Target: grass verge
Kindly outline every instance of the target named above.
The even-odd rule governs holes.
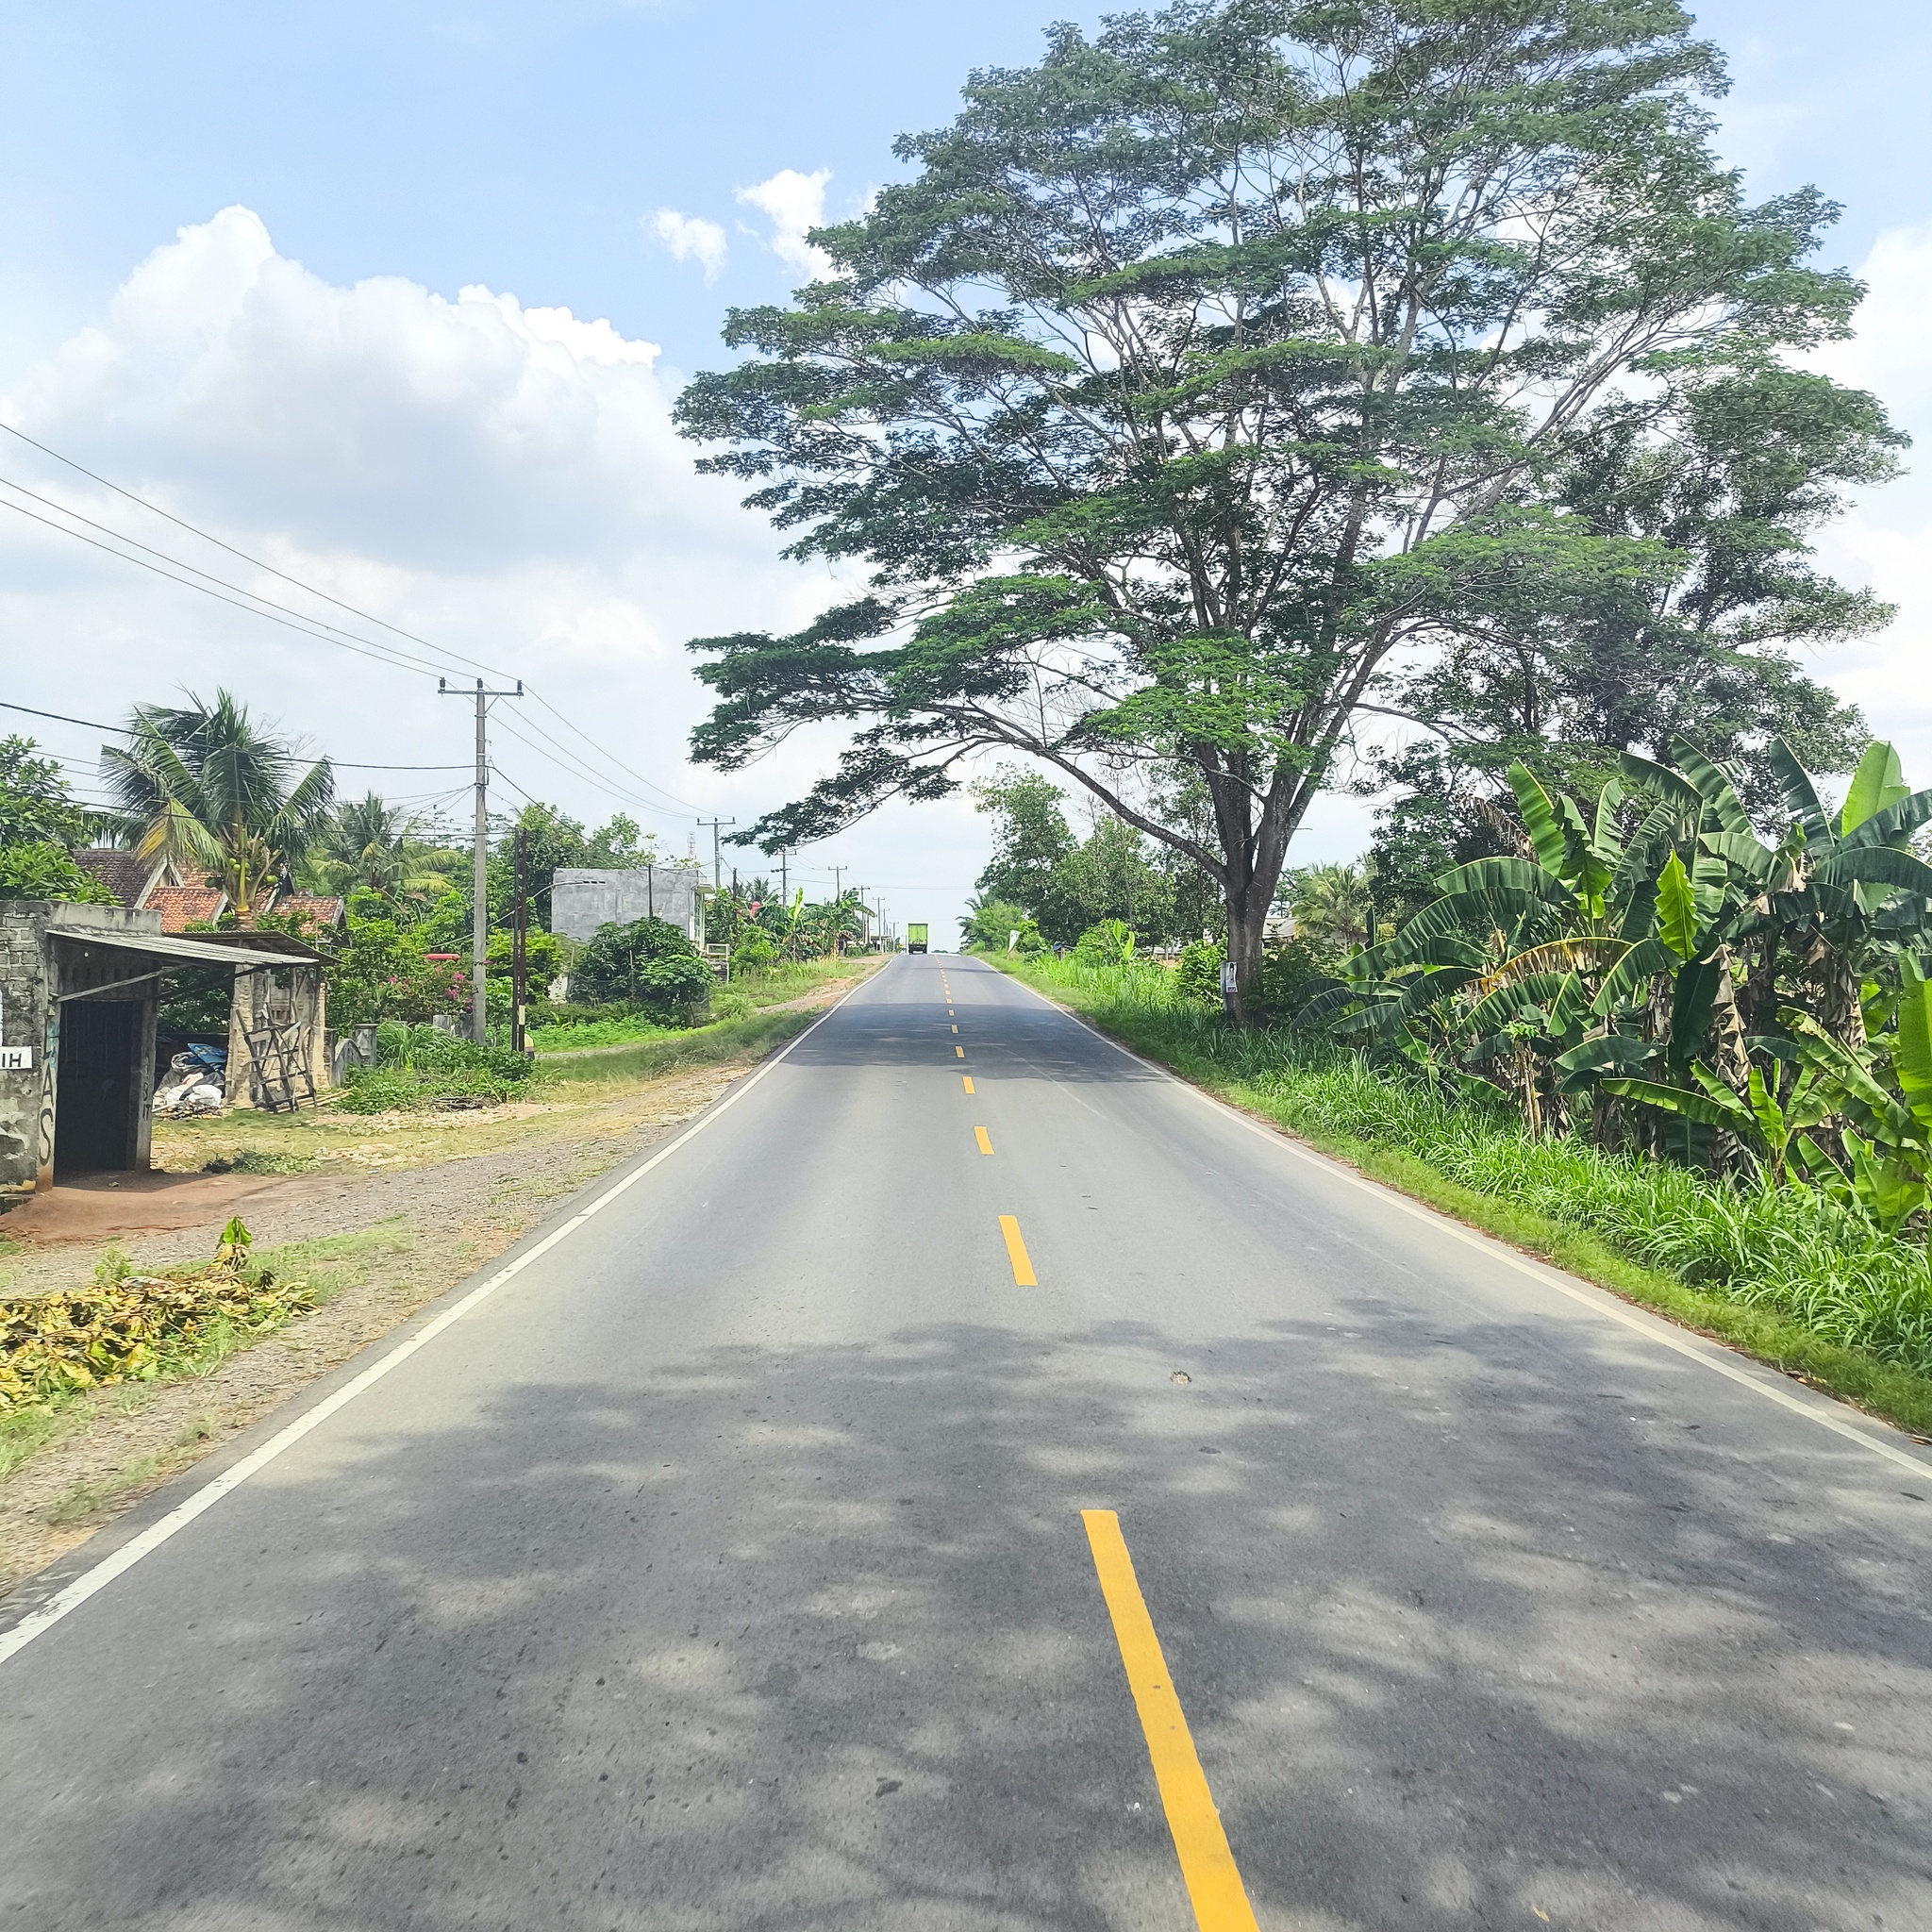
[[[590,1054],[540,1060],[532,1084],[535,1090],[585,1083],[632,1082],[682,1069],[715,1063],[745,1054],[767,1052],[800,1033],[821,1016],[823,1008],[763,1012],[658,1037]]]
[[[1849,1256],[1827,1256],[1815,1237],[1807,1255],[1766,1254],[1760,1280],[1751,1279],[1754,1232],[1770,1246],[1802,1244],[1805,1229],[1769,1220],[1754,1230],[1747,1214],[1754,1197],[1716,1188],[1678,1169],[1647,1173],[1567,1143],[1531,1142],[1504,1123],[1453,1116],[1463,1111],[1433,1095],[1411,1096],[1344,1055],[1332,1067],[1297,1061],[1297,1049],[1277,1036],[1227,1036],[1210,1015],[1176,1010],[1113,976],[992,959],[993,963],[1161,1066],[1374,1178],[1524,1251],[1924,1437],[1932,1438],[1932,1378],[1918,1367],[1932,1330],[1932,1299],[1909,1274],[1916,1257],[1863,1240]],[[1812,1297],[1822,1321],[1776,1303],[1792,1297],[1805,1308],[1804,1284],[1787,1279],[1807,1264],[1840,1291]],[[1629,1178],[1649,1185],[1637,1212],[1618,1184]],[[1877,1253],[1876,1283],[1859,1281],[1855,1262]],[[1443,1168],[1491,1177],[1510,1191],[1492,1191]],[[1602,1230],[1621,1218],[1635,1254]],[[1824,1324],[1876,1339],[1876,1348],[1831,1333]],[[1717,1285],[1686,1274],[1723,1270],[1728,1277]],[[1551,1150],[1544,1162],[1519,1159],[1522,1151]],[[1432,1144],[1436,1160],[1403,1140]],[[1238,1053],[1249,1065],[1231,1068],[1226,1053]],[[1380,1114],[1393,1131],[1372,1131]],[[1660,1253],[1680,1265],[1655,1266]]]

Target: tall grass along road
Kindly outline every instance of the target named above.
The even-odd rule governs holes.
[[[592,1191],[428,1319],[235,1447],[219,1493],[190,1475],[98,1541],[23,1596],[12,1621],[81,1577],[95,1584],[0,1664],[0,1917],[24,1927],[519,1925],[1180,1928],[1254,1925],[1900,1926],[1929,1922],[1931,1457],[1880,1424],[1389,1195],[1197,1094],[976,959],[919,957],[891,963],[680,1139]]]

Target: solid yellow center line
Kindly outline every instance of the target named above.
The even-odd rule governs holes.
[[[963,1045],[955,1045],[956,1056],[960,1058],[964,1058]]]
[[[983,1125],[975,1125],[974,1131],[978,1150],[982,1155],[991,1156],[993,1151],[987,1130]]]
[[[966,1094],[973,1094],[975,1091],[972,1076],[962,1075],[963,1088]]]
[[[1023,1286],[1038,1286],[1037,1280],[1015,1217],[1002,1214],[999,1218],[999,1224],[1004,1238],[1016,1285]]]
[[[1141,1724],[1182,1874],[1200,1932],[1259,1932],[1200,1763],[1114,1511],[1089,1510],[1082,1513],[1098,1576]]]

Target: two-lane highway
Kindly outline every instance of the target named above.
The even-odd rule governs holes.
[[[1913,1928],[1932,1921],[1932,1458],[1906,1440],[1401,1203],[1158,1074],[976,960],[899,958],[667,1151],[589,1190],[499,1267],[0,1609],[0,1926],[347,1932],[351,1928]]]

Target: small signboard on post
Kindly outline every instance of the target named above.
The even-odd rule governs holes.
[[[29,1071],[33,1066],[33,1049],[29,1046],[0,1047],[0,1072]]]

